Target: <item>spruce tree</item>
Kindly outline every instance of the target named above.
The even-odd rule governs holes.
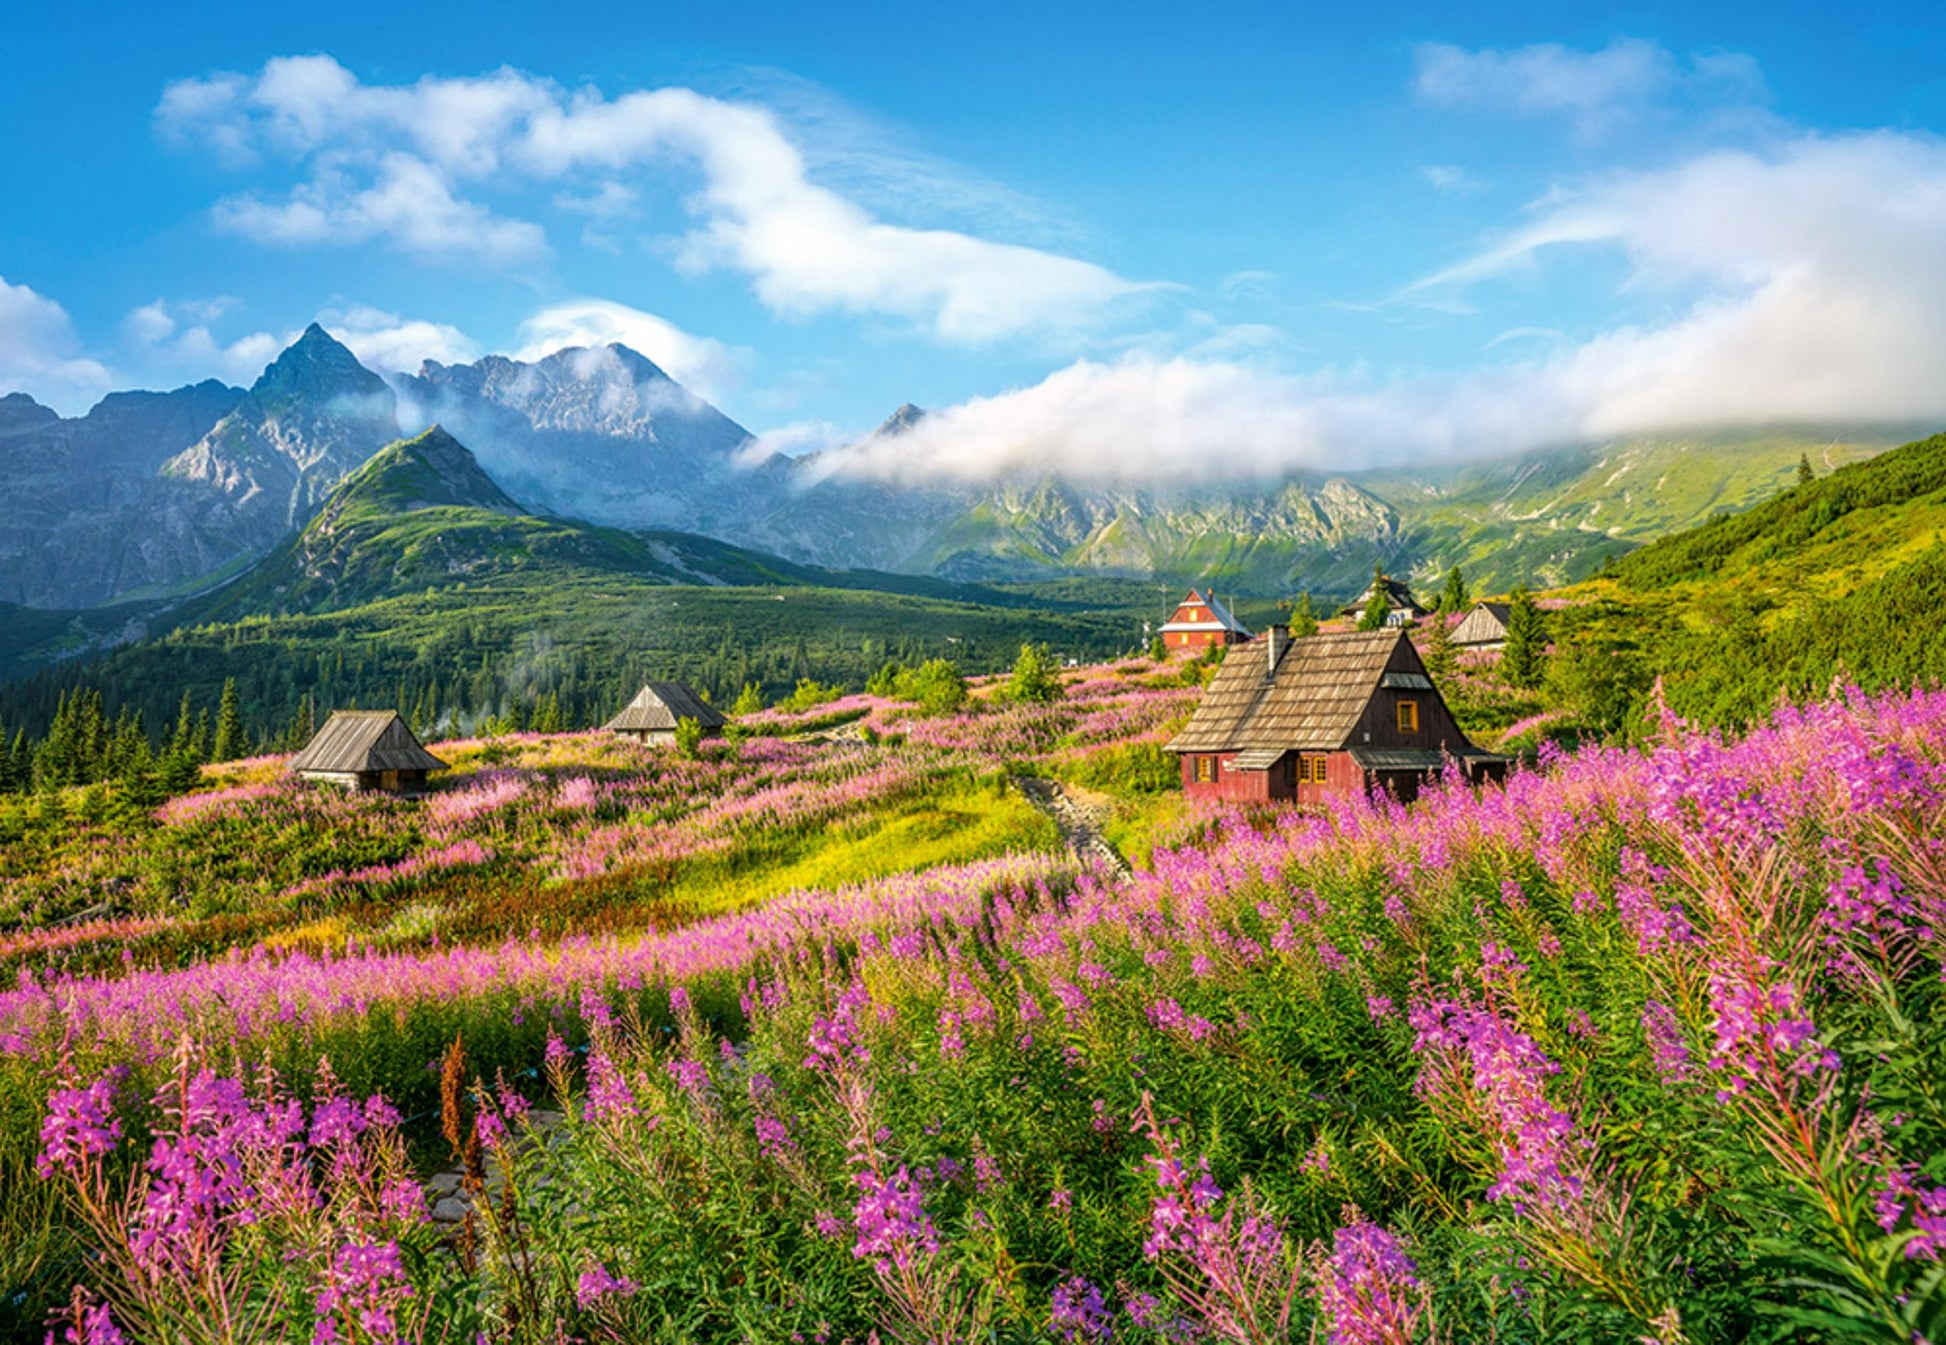
[[[764,699],[760,686],[754,681],[745,681],[730,711],[732,716],[740,717],[761,712],[764,708]]]
[[[1382,629],[1390,616],[1391,606],[1382,565],[1375,563],[1372,585],[1364,611],[1356,628],[1363,631]]]
[[[232,761],[243,755],[244,736],[235,681],[233,677],[225,680],[220,699],[210,759],[217,762]]]
[[[1815,473],[1808,459],[1808,454],[1801,454],[1797,470],[1796,483],[1800,486],[1808,484],[1815,480]]]
[[[1533,689],[1540,686],[1544,676],[1548,637],[1543,617],[1529,592],[1523,587],[1513,592],[1500,666],[1503,674],[1512,686],[1523,689]]]
[[[1435,680],[1443,682],[1450,677],[1457,665],[1457,651],[1451,637],[1452,628],[1449,614],[1442,612],[1434,616],[1427,638],[1423,659],[1429,673]]]
[[[1460,568],[1456,564],[1449,571],[1439,603],[1438,610],[1448,613],[1458,613],[1466,608],[1470,601],[1470,593]]]

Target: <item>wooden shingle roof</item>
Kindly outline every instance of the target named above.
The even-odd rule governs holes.
[[[360,773],[390,771],[429,771],[446,769],[446,763],[428,753],[395,711],[335,711],[301,751],[288,762],[289,770],[329,773]]]
[[[1451,638],[1454,644],[1487,643],[1504,640],[1511,609],[1510,604],[1482,601],[1475,605],[1453,631]]]
[[[684,683],[669,681],[649,681],[620,713],[603,726],[609,731],[673,731],[681,718],[695,719],[704,729],[721,729],[726,723],[724,716],[704,701]]]
[[[1236,647],[1215,674],[1189,723],[1168,746],[1174,753],[1264,750],[1333,751],[1346,745],[1405,633],[1396,628],[1367,632],[1320,633],[1283,646],[1264,641]],[[1267,675],[1273,647],[1277,655],[1274,675]]]

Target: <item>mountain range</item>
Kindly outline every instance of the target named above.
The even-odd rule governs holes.
[[[1828,470],[1910,437],[1895,429],[1827,430],[1636,441],[1419,470],[1300,475],[1254,484],[1137,488],[1101,486],[1048,475],[973,486],[912,487],[843,477],[818,460],[771,454],[745,429],[626,346],[567,349],[531,363],[498,356],[383,379],[314,323],[245,390],[210,381],[164,393],[114,393],[82,416],[66,420],[20,392],[0,399],[0,602],[51,610],[177,599],[222,585],[302,531],[342,482],[394,439],[437,425],[468,448],[494,489],[521,516],[702,536],[807,566],[885,571],[979,584],[1103,574],[1172,582],[1215,581],[1231,591],[1268,597],[1353,591],[1377,563],[1430,584],[1447,565],[1464,564],[1480,588],[1575,581],[1642,541],[1760,501],[1788,484],[1801,454]],[[896,436],[926,414],[904,406],[877,433]]]

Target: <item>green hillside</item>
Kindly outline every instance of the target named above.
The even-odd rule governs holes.
[[[1746,723],[1762,714],[1780,689],[1798,697],[1823,690],[1836,679],[1875,688],[1946,678],[1946,643],[1939,630],[1946,608],[1946,435],[1936,435],[1803,483],[1746,512],[1720,517],[1632,552],[1595,581],[1563,593],[1580,605],[1556,617],[1557,644],[1638,650],[1645,670],[1662,675],[1670,703],[1678,712],[1715,723]]]

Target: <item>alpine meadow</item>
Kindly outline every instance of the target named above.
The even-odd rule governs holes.
[[[1352,14],[1273,7],[726,7],[275,11],[222,2],[166,15],[94,3],[17,16],[0,56],[11,191],[0,194],[0,1340],[57,1345],[1472,1345],[1946,1342],[1946,190],[1945,19],[1907,0],[1823,10],[1731,0],[1541,15],[1507,3]]]

